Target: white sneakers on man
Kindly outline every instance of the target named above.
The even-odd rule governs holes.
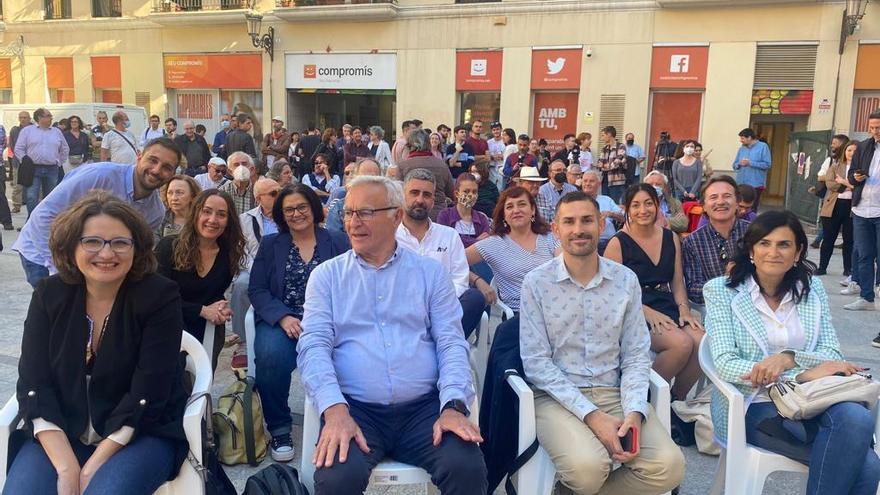
[[[858,284],[854,282],[850,281],[845,287],[847,287],[839,291],[841,295],[858,295],[860,292],[860,288]]]
[[[851,303],[844,305],[844,309],[848,310],[857,311],[872,311],[876,309],[874,302],[870,302],[860,297],[859,299]]]

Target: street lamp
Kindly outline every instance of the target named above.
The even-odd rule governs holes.
[[[270,26],[267,30],[267,34],[260,35],[261,30],[262,16],[256,11],[251,8],[245,13],[245,17],[247,24],[248,33],[250,36],[254,47],[262,48],[269,54],[270,61],[274,61],[274,28]]]
[[[847,0],[845,9],[843,15],[840,40],[839,49],[839,54],[843,54],[846,39],[854,34],[859,27],[859,23],[865,14],[867,6],[870,0]]]

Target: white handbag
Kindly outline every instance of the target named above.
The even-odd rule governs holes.
[[[880,384],[867,377],[857,374],[847,376],[828,376],[804,383],[800,383],[789,380],[777,382],[769,387],[769,395],[776,406],[779,414],[786,418],[794,420],[806,420],[817,416],[833,405],[842,402],[853,402],[860,403],[869,408],[875,404],[880,396]]]

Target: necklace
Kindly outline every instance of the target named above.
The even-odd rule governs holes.
[[[86,363],[91,362],[96,352],[93,350],[94,322],[91,317],[87,315],[87,318],[89,322],[89,338],[87,343],[86,354]],[[108,314],[103,321],[99,337],[102,340],[108,325],[110,315]]]

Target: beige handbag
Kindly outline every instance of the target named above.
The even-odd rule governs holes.
[[[842,402],[853,402],[860,403],[869,408],[877,402],[880,395],[880,384],[867,377],[857,374],[847,376],[828,376],[804,383],[800,383],[790,380],[778,382],[769,387],[769,394],[778,411],[783,417],[794,420],[806,420],[817,416],[833,405]]]

